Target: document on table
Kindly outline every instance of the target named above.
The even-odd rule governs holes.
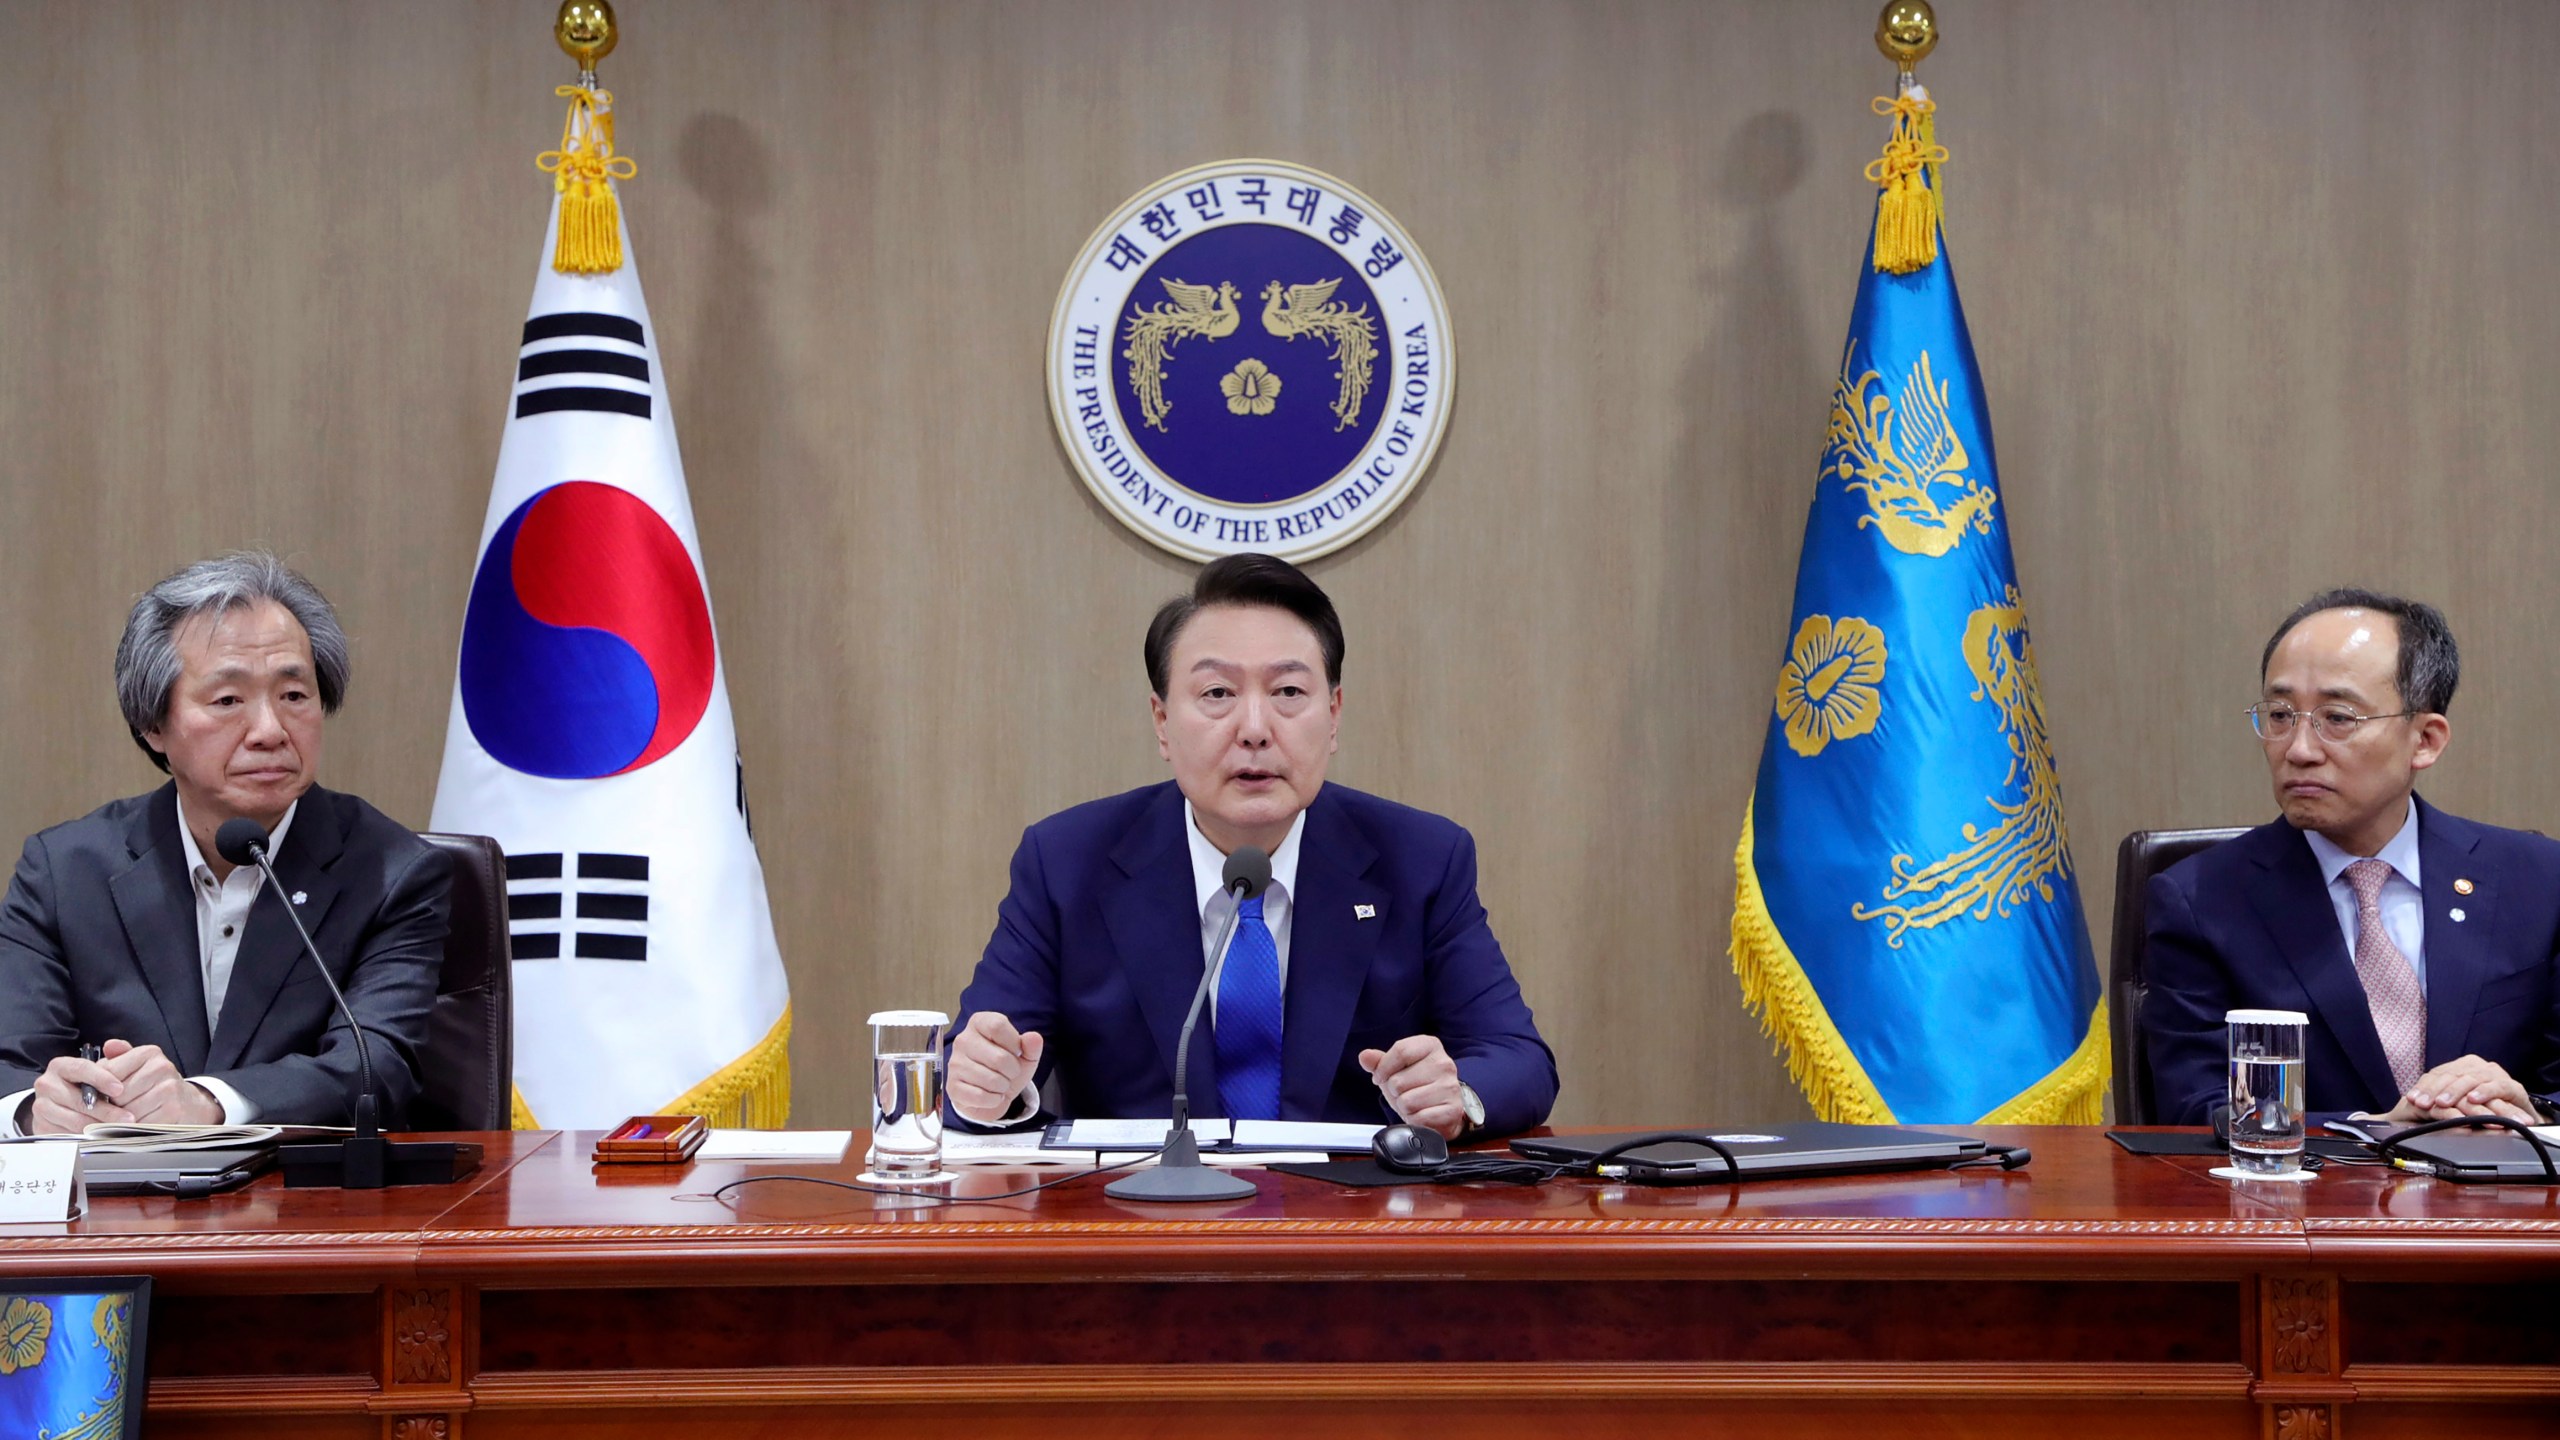
[[[1060,1148],[1044,1145],[1045,1136],[1038,1131],[996,1135],[958,1135],[945,1131],[942,1156],[945,1165],[1067,1166],[1089,1168],[1099,1165],[1135,1170],[1151,1167],[1157,1162],[1153,1153],[1163,1133],[1159,1127],[1154,1141],[1124,1148]],[[1329,1157],[1321,1151],[1256,1151],[1211,1150],[1201,1153],[1203,1164],[1220,1167],[1261,1166],[1277,1163],[1320,1163]]]
[[[694,1155],[693,1160],[827,1162],[840,1161],[850,1146],[852,1130],[782,1130],[712,1129]]]
[[[1223,1147],[1229,1152],[1303,1151],[1366,1153],[1379,1127],[1361,1124],[1248,1120],[1234,1124],[1222,1119],[1193,1120],[1191,1129],[1205,1156],[1212,1147]],[[1044,1147],[1055,1150],[1150,1150],[1160,1145],[1171,1124],[1169,1119],[1112,1120],[1084,1119],[1050,1125],[1044,1137]]]

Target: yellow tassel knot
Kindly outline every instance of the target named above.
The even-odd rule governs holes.
[[[622,263],[618,206],[611,181],[636,178],[636,162],[614,153],[611,92],[580,85],[563,85],[554,92],[570,101],[560,148],[540,154],[536,165],[555,176],[555,191],[560,197],[560,218],[553,265],[562,274],[602,274],[618,270]]]
[[[1938,167],[1948,159],[1948,151],[1934,142],[1934,102],[1919,94],[1905,94],[1890,98],[1877,97],[1871,106],[1876,114],[1893,117],[1893,129],[1880,158],[1866,167],[1866,177],[1880,186],[1873,259],[1876,269],[1895,274],[1911,274],[1937,260],[1940,207]]]

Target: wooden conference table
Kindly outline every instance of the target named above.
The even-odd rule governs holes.
[[[1986,1138],[2034,1147],[2030,1168],[1657,1190],[1591,1183],[1356,1190],[1260,1171],[1261,1195],[1230,1207],[1133,1206],[1105,1199],[1096,1180],[1009,1202],[935,1207],[793,1183],[750,1186],[725,1206],[699,1197],[721,1182],[782,1165],[592,1170],[589,1133],[489,1134],[487,1167],[451,1188],[288,1192],[274,1176],[213,1200],[101,1198],[84,1222],[0,1234],[0,1270],[13,1284],[52,1274],[154,1275],[148,1432],[152,1436],[377,1436],[389,1440],[647,1435],[797,1436],[931,1426],[946,1435],[1567,1434],[1626,1427],[1682,1433],[2145,1436],[2550,1435],[2560,1419],[2560,1195],[2544,1187],[2464,1187],[2389,1172],[2333,1168],[2308,1185],[2235,1187],[2206,1175],[2210,1160],[2130,1156],[2093,1128],[1981,1129]],[[992,1193],[1053,1172],[971,1170],[957,1193]]]

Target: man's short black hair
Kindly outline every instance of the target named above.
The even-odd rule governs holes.
[[[2419,713],[2447,713],[2458,684],[2460,661],[2457,644],[2443,614],[2431,605],[2360,588],[2344,587],[2322,591],[2301,604],[2278,626],[2262,653],[2261,678],[2263,683],[2274,650],[2288,632],[2309,616],[2328,610],[2358,608],[2394,617],[2398,634],[2396,683],[2404,710]]]
[[[1145,664],[1154,695],[1166,696],[1171,653],[1180,633],[1201,610],[1220,605],[1267,606],[1287,611],[1306,623],[1317,636],[1328,687],[1338,686],[1345,645],[1343,630],[1333,604],[1323,590],[1299,568],[1275,556],[1243,552],[1210,562],[1201,569],[1189,594],[1169,599],[1156,613],[1145,636]]]

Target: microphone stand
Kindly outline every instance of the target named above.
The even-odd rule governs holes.
[[[480,1167],[482,1148],[472,1142],[393,1142],[383,1137],[378,1124],[374,1075],[365,1034],[297,912],[272,871],[264,836],[245,846],[247,857],[272,891],[326,985],[355,1042],[363,1086],[355,1106],[355,1134],[341,1141],[293,1144],[279,1147],[287,1188],[379,1189],[394,1185],[450,1183]]]
[[[1205,970],[1178,1038],[1170,1125],[1155,1166],[1107,1184],[1105,1194],[1113,1199],[1176,1202],[1208,1202],[1249,1198],[1258,1194],[1258,1186],[1236,1174],[1207,1167],[1200,1160],[1196,1137],[1190,1128],[1187,1059],[1194,1028],[1225,961],[1245,898],[1262,887],[1241,876],[1229,883],[1237,903],[1223,923],[1215,951],[1216,961]]]

